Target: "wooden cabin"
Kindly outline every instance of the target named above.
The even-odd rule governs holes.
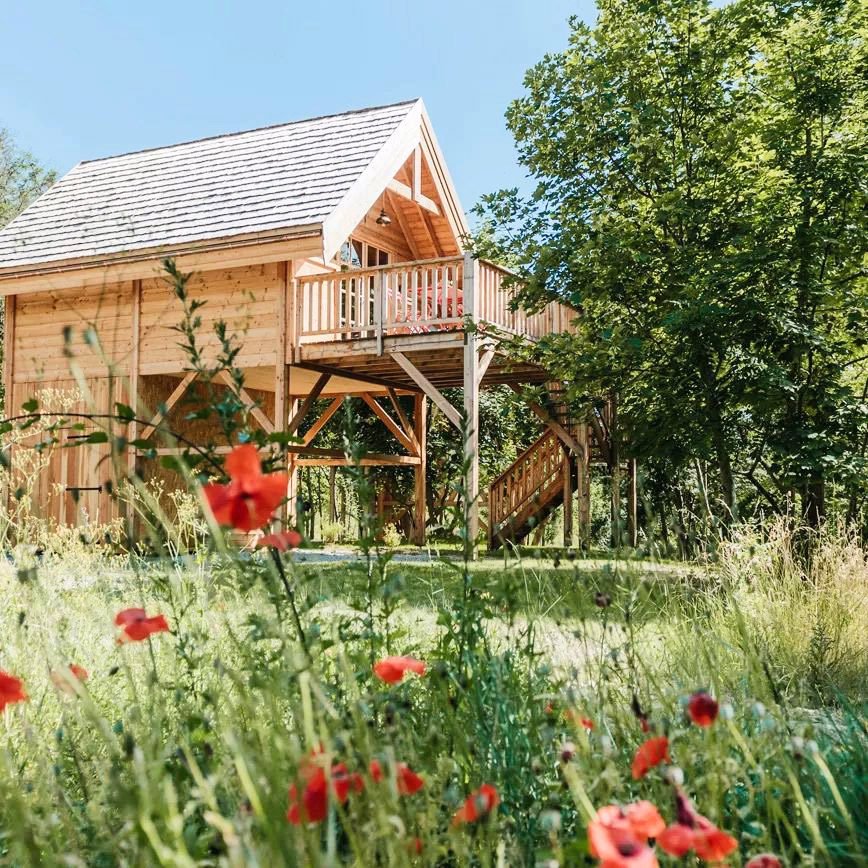
[[[415,538],[425,541],[425,414],[431,400],[459,430],[466,413],[469,455],[477,454],[478,390],[496,384],[544,383],[547,372],[532,364],[516,364],[495,347],[490,335],[511,333],[532,341],[554,330],[568,330],[575,312],[556,302],[533,316],[510,309],[504,270],[465,253],[466,220],[423,102],[413,101],[278,125],[80,163],[0,233],[0,294],[5,298],[6,348],[3,373],[9,417],[36,393],[70,397],[66,408],[113,410],[114,402],[165,410],[131,433],[169,451],[159,438],[162,419],[196,383],[175,329],[182,311],[160,264],[171,256],[183,272],[195,272],[190,294],[205,301],[200,339],[206,358],[219,350],[212,323],[223,318],[243,343],[239,358],[254,419],[265,429],[297,433],[304,441],[291,449],[293,480],[299,466],[348,463],[345,455],[316,448],[315,437],[346,394],[362,398],[396,438],[395,454],[366,456],[367,464],[409,465],[415,471]],[[566,427],[537,407],[549,431],[492,488],[489,507],[492,536],[568,499],[573,486],[587,487],[587,426]],[[62,524],[107,520],[115,508],[106,490],[105,445],[53,450],[35,482],[35,506]],[[463,387],[463,407],[453,406],[442,394],[445,387]],[[467,481],[471,493],[478,493],[478,463],[473,459]],[[312,420],[308,413],[321,398],[332,398],[325,413]],[[413,395],[413,415],[401,408],[401,396]]]

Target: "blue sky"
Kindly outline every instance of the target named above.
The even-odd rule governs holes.
[[[0,61],[0,124],[44,163],[63,173],[80,160],[419,96],[424,98],[465,208],[470,208],[482,193],[521,183],[522,176],[503,117],[508,102],[520,94],[524,71],[546,53],[566,45],[568,16],[575,13],[590,23],[595,15],[592,0],[439,0],[424,3],[392,0],[247,0],[173,0],[25,0],[4,5],[2,17],[4,35]]]

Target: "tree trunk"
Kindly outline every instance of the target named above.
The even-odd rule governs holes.
[[[803,517],[808,526],[812,528],[818,528],[825,517],[825,480],[821,477],[810,480],[804,487],[802,493],[802,509]]]
[[[329,469],[329,520],[333,525],[337,519],[337,494],[336,489],[337,467],[332,465]]]
[[[706,392],[708,418],[711,428],[712,444],[714,449],[717,472],[725,509],[723,523],[726,527],[737,518],[737,508],[735,492],[735,482],[723,424],[723,412],[710,362],[704,354],[699,353],[699,366]]]

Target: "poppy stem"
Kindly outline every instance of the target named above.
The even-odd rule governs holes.
[[[290,584],[278,551],[275,547],[270,546],[269,549],[285,589],[290,606],[299,641],[303,649],[308,662],[312,664],[313,660],[307,644],[307,640],[296,603],[294,592]]]

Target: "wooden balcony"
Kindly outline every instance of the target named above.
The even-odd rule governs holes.
[[[291,288],[288,309],[288,363],[332,373],[351,370],[357,376],[394,383],[407,380],[394,353],[409,355],[437,387],[460,386],[463,374],[462,347],[466,326],[473,323],[480,338],[517,336],[533,342],[550,333],[572,331],[575,311],[555,301],[533,315],[511,306],[514,289],[507,269],[465,255],[298,277]],[[536,366],[512,362],[499,353],[487,371],[486,384],[545,381],[544,372]]]
[[[465,256],[444,258],[299,277],[296,281],[290,316],[293,343],[298,346],[327,342],[373,338],[381,343],[386,336],[417,335],[461,329],[468,320],[481,328],[535,340],[552,332],[570,331],[575,312],[559,302],[551,302],[540,312],[533,314],[511,309],[512,288],[506,284],[511,272],[493,264]]]

